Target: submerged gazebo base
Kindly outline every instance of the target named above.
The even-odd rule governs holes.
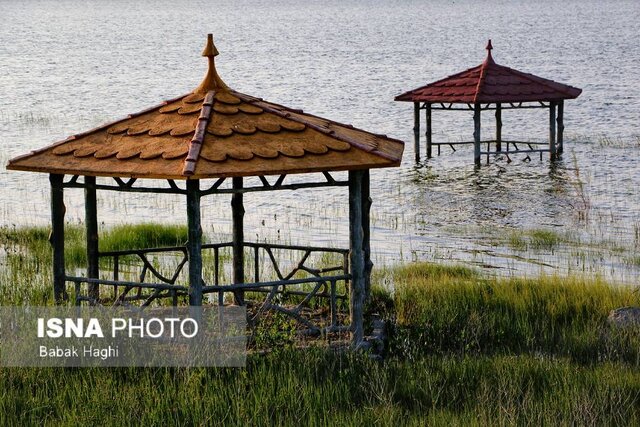
[[[420,161],[421,157],[420,136],[420,110],[425,110],[425,126],[426,158],[433,158],[433,147],[436,147],[437,155],[441,155],[441,146],[448,146],[455,152],[456,146],[469,145],[474,146],[474,161],[476,165],[480,165],[482,156],[486,156],[487,164],[491,155],[505,155],[510,162],[510,155],[519,154],[539,154],[542,160],[543,153],[549,153],[550,160],[554,160],[562,154],[564,150],[564,100],[553,102],[523,102],[476,104],[467,104],[414,102],[414,149],[416,162]],[[549,109],[549,133],[548,142],[541,142],[506,140],[502,138],[502,111],[515,109]],[[438,142],[433,141],[432,113],[434,110],[449,111],[474,111],[474,132],[472,141]],[[482,111],[494,111],[496,128],[495,139],[481,139],[481,115]]]

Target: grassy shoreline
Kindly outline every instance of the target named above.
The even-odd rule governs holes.
[[[194,425],[497,425],[534,424],[627,425],[640,423],[640,331],[611,328],[605,319],[612,308],[640,304],[640,295],[631,288],[578,277],[492,278],[466,267],[422,263],[406,265],[375,274],[375,288],[369,310],[389,319],[391,335],[385,361],[374,361],[365,354],[342,353],[320,348],[297,349],[286,343],[266,354],[249,356],[246,369],[119,368],[115,369],[50,369],[0,368],[0,425],[157,425],[161,424]],[[7,255],[0,271],[0,305],[41,304],[50,301],[50,271],[45,246],[29,247],[12,239],[0,238]],[[393,283],[393,295],[382,288],[382,282]],[[170,242],[181,238],[179,233],[168,233]]]

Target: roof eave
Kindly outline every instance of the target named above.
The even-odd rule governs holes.
[[[72,171],[67,169],[23,165],[12,163],[6,165],[6,170],[29,172],[45,173],[50,174],[88,176],[111,178],[161,179],[182,180],[215,179],[219,178],[240,177],[253,177],[258,176],[256,173],[228,172],[205,174],[196,173],[191,175],[178,174],[174,175],[147,173],[149,174],[135,173],[118,173],[114,174],[102,172],[83,170]],[[293,174],[332,172],[375,169],[393,167],[399,167],[401,164],[401,160],[385,162],[353,165],[347,165],[329,168],[318,167],[312,170],[308,168],[278,170],[274,170],[266,172],[261,176],[275,176]]]

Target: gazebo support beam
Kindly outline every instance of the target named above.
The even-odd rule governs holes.
[[[550,102],[549,107],[549,144],[550,158],[552,161],[556,159],[556,102]]]
[[[564,127],[563,118],[564,104],[564,100],[560,100],[558,104],[557,117],[557,154],[559,155],[563,153],[563,135]]]
[[[96,279],[99,278],[99,251],[97,209],[96,184],[96,178],[92,176],[85,176],[85,214],[86,236],[87,270],[87,277]],[[89,284],[89,297],[96,301],[100,299],[99,284]]]
[[[474,140],[474,162],[476,166],[480,166],[481,162],[481,148],[480,144],[481,138],[481,104],[477,103],[474,106],[474,134],[473,132]]]
[[[502,114],[501,116],[502,107],[500,103],[497,103],[496,106],[495,114],[496,122],[496,151],[499,151],[498,152],[502,151]]]
[[[362,188],[362,216],[363,238],[363,247],[365,262],[365,300],[368,300],[370,296],[371,284],[371,274],[373,267],[373,263],[371,260],[370,235],[370,209],[372,204],[372,200],[370,196],[370,172],[368,169],[363,171]]]
[[[231,203],[233,228],[232,232],[233,248],[232,246],[233,258],[233,284],[241,284],[245,282],[244,271],[244,229],[243,220],[245,211],[243,204],[243,194],[239,192],[233,194]],[[244,292],[241,290],[235,290],[234,295],[235,303],[239,305],[244,305]],[[232,186],[235,191],[243,188],[243,177],[232,178]]]
[[[187,180],[186,184],[187,200],[188,236],[187,248],[189,264],[189,304],[192,306],[202,306],[202,253],[201,255],[202,239],[200,199],[199,180]]]
[[[363,207],[363,180],[364,170],[349,171],[349,202],[350,246],[350,268],[351,272],[350,295],[349,301],[350,305],[351,338],[353,347],[357,349],[361,346],[364,340],[364,306],[366,295],[366,267],[364,246]]]
[[[65,275],[64,222],[65,212],[63,182],[64,175],[56,174],[50,174],[49,178],[51,187],[51,207],[52,229],[50,237],[50,241],[53,251],[53,274],[54,296],[56,304],[60,304],[69,299],[65,287]]]
[[[431,104],[427,102],[426,107],[425,117],[426,123],[426,152],[427,158],[431,158],[432,156],[432,111]]]
[[[414,143],[415,161],[418,162],[420,161],[420,134],[419,136],[420,130],[420,106],[419,102],[414,102],[414,125],[413,129],[414,133]]]

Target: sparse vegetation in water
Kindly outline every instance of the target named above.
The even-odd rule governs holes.
[[[636,266],[640,267],[640,255],[636,255],[634,256],[628,257],[626,260],[629,265]]]
[[[574,177],[568,181],[574,190],[574,200],[570,204],[570,205],[576,214],[579,221],[586,222],[589,218],[591,207],[591,201],[587,186],[580,173],[580,169],[575,151],[572,151],[572,157]]]
[[[575,239],[566,233],[560,233],[553,230],[545,229],[531,229],[533,230],[519,231],[513,231],[509,233],[507,242],[510,248],[520,251],[533,250],[550,250],[555,249],[559,244],[576,243]]]

